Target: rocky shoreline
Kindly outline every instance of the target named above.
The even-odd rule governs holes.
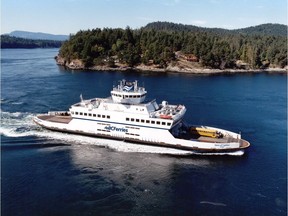
[[[274,73],[281,73],[288,74],[288,70],[287,66],[284,68],[278,68],[256,69],[222,69],[224,70],[218,69],[213,69],[197,67],[182,67],[178,64],[173,64],[175,65],[170,64],[165,68],[160,68],[155,65],[147,65],[141,64],[134,67],[129,67],[125,65],[121,64],[115,64],[115,67],[101,66],[84,67],[84,65],[81,60],[73,60],[69,63],[64,59],[58,56],[55,56],[56,63],[61,66],[62,66],[69,70],[81,70],[104,71],[127,71],[150,72],[165,73],[169,72],[172,73],[195,74],[221,74],[244,73],[259,73],[263,72]]]

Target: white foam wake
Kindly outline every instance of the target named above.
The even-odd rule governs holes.
[[[156,153],[161,154],[171,154],[180,155],[191,154],[191,152],[181,150],[166,148],[150,146],[130,143],[125,143],[122,141],[96,138],[78,135],[73,135],[59,132],[55,132],[44,129],[34,123],[33,120],[34,115],[30,113],[23,113],[17,112],[13,113],[7,112],[2,112],[1,126],[0,130],[0,134],[9,137],[22,137],[31,136],[44,137],[48,139],[58,140],[68,144],[74,144],[91,145],[104,146],[117,151],[128,152]]]
[[[44,129],[34,123],[33,120],[34,114],[17,112],[13,113],[7,112],[1,112],[1,123],[0,134],[9,137],[19,137],[34,136],[48,138],[46,139],[58,140],[65,143],[70,144],[93,145],[105,147],[112,149],[116,151],[127,152],[154,153],[159,154],[182,155],[223,155],[227,154],[237,156],[243,155],[243,152],[223,153],[212,154],[206,153],[198,153],[190,151],[181,150],[169,148],[159,147],[140,144],[128,143],[122,141],[116,140],[105,139],[90,137],[79,135],[73,135],[59,132],[55,132]]]

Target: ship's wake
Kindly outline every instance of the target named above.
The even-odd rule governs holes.
[[[113,150],[121,152],[127,152],[150,153],[160,154],[177,155],[187,155],[185,156],[194,155],[230,155],[239,156],[243,155],[243,151],[239,151],[231,153],[199,153],[195,152],[162,147],[150,146],[141,144],[127,143],[123,141],[97,138],[79,135],[67,134],[68,133],[55,132],[48,130],[44,129],[37,125],[33,121],[33,117],[36,115],[31,113],[14,112],[16,113],[5,112],[1,111],[1,123],[0,134],[7,137],[21,137],[34,136],[38,137],[45,138],[49,140],[59,141],[65,144],[95,145],[101,147],[106,147]]]

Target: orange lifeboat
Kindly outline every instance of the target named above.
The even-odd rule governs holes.
[[[161,114],[160,117],[160,118],[165,119],[172,119],[172,116],[170,115]]]

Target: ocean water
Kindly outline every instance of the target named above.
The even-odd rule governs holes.
[[[57,53],[58,49],[2,49],[1,55],[1,215],[38,215],[187,215],[287,215],[287,75],[262,73],[252,74],[216,75],[205,76],[156,73],[118,72],[66,71],[56,65],[53,58]],[[156,98],[159,104],[163,99],[172,104],[185,104],[187,109],[186,121],[191,123],[214,126],[241,133],[243,138],[250,142],[251,146],[244,155],[197,155],[183,151],[140,145],[118,141],[80,136],[48,131],[31,122],[34,115],[53,110],[67,110],[71,104],[78,102],[80,93],[85,98],[108,96],[113,85],[120,79],[137,80],[146,87],[150,99]]]

